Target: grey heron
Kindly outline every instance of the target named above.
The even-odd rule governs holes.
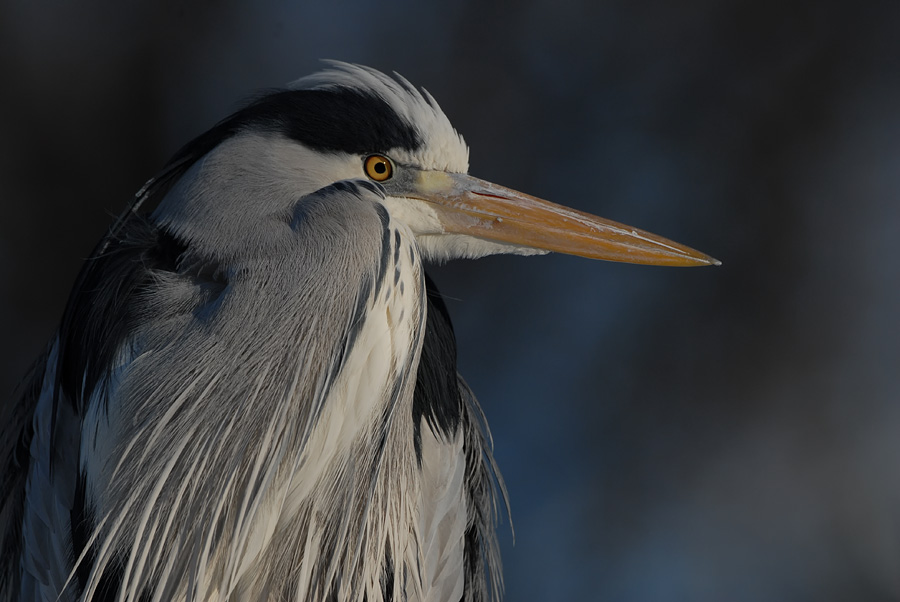
[[[324,71],[256,99],[182,148],[115,223],[80,272],[57,332],[14,403],[6,404],[3,414],[0,600],[348,600],[471,601],[497,599],[502,586],[494,524],[503,497],[481,408],[456,369],[456,345],[448,312],[422,264],[501,253],[528,255],[553,251],[615,261],[676,266],[711,265],[716,259],[665,239],[468,176],[468,148],[430,95],[401,78],[356,65],[333,63]]]

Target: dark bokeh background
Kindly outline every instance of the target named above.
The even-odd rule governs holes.
[[[438,8],[421,3],[341,2],[310,7],[279,1],[192,2],[73,3],[8,0],[0,5],[0,195],[1,390],[9,393],[54,329],[81,261],[137,189],[183,143],[223,117],[256,89],[282,84],[319,68],[318,58],[337,58],[397,71],[433,93],[471,146],[472,174],[669,236],[722,258],[723,268],[679,270],[609,264],[566,257],[501,257],[451,264],[434,271],[455,317],[463,371],[485,405],[512,502],[517,541],[501,526],[509,600],[711,601],[900,601],[900,172],[900,4],[753,0],[662,2],[540,0],[516,4],[469,0]]]

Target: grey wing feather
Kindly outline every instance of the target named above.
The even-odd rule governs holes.
[[[506,513],[510,517],[509,501],[507,491],[492,453],[493,443],[484,413],[473,392],[460,375],[458,381],[464,404],[464,428],[466,456],[466,491],[469,516],[466,534],[466,571],[467,579],[465,602],[475,602],[500,601],[503,591],[502,567],[496,532],[496,526],[501,510],[500,505],[501,499]]]
[[[41,391],[47,358],[46,354],[35,363],[20,394],[10,403],[4,404],[0,410],[0,426],[2,433],[0,440],[0,460],[3,472],[0,476],[0,489],[3,493],[0,499],[0,601],[5,602],[18,599],[20,578],[19,560],[22,547],[22,519],[29,462],[29,449],[32,437],[32,421]]]
[[[55,396],[58,342],[54,343],[44,362],[42,374],[35,373],[35,386],[40,382],[40,394],[25,394],[17,406],[12,409],[13,419],[6,427],[11,437],[21,437],[18,450],[9,456],[3,482],[11,487],[3,505],[4,577],[2,596],[3,600],[71,600],[72,587],[66,588],[72,564],[71,516],[76,486],[80,423],[72,404]],[[9,442],[5,442],[5,452],[9,450]]]

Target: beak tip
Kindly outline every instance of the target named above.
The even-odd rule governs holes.
[[[678,264],[680,265],[692,267],[717,266],[721,266],[723,262],[707,254],[688,247],[682,247],[682,257],[686,262]]]

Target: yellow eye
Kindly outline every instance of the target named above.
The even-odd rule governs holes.
[[[392,176],[393,166],[389,159],[381,155],[371,155],[365,159],[364,168],[367,176],[376,181],[381,182],[387,180]]]

